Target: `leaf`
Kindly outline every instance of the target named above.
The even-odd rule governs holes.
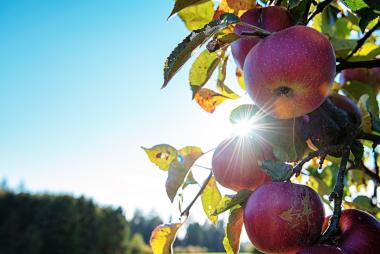
[[[362,0],[344,0],[343,2],[353,11],[360,17],[359,26],[360,28],[363,33],[370,22],[378,17],[379,17],[380,11],[380,4],[378,1]]]
[[[200,2],[185,8],[178,12],[178,15],[185,24],[186,28],[190,30],[191,31],[199,29],[203,27],[207,24],[211,22],[213,20],[214,12],[214,6],[213,1],[209,0],[207,1],[202,1]]]
[[[339,57],[343,58],[347,56],[356,45],[357,44],[357,40],[347,39],[332,38],[331,41],[331,43],[333,46],[336,56]]]
[[[329,195],[332,191],[336,180],[337,173],[340,167],[336,164],[331,164],[333,165],[324,168],[322,172],[318,173],[320,172],[314,168],[308,169],[310,173],[309,179],[307,183],[308,186],[316,190],[321,196],[325,195]]]
[[[241,69],[237,68],[236,67],[236,71],[235,74],[237,78],[239,86],[244,90],[246,90],[246,87],[244,79],[243,71]]]
[[[273,181],[284,181],[288,179],[292,174],[292,167],[288,164],[279,161],[275,161],[265,160],[258,163],[265,171],[267,174],[271,176]]]
[[[228,59],[228,57],[226,56],[220,61],[218,71],[217,90],[223,95],[232,99],[237,99],[241,97],[238,95],[233,91],[224,83],[226,78],[226,71]]]
[[[169,169],[170,164],[177,156],[177,150],[173,147],[169,145],[163,144],[162,145],[158,145],[154,146],[151,148],[147,148],[141,147],[146,153],[151,161],[161,169],[165,171]]]
[[[201,195],[202,204],[204,212],[212,223],[216,224],[218,219],[216,215],[212,215],[216,207],[222,198],[221,194],[218,188],[217,187],[216,182],[214,177],[211,177]]]
[[[234,33],[229,33],[225,34],[223,33],[222,35],[218,36],[210,41],[206,46],[207,50],[210,52],[214,52],[222,48],[226,48],[228,46],[233,42],[242,37]]]
[[[232,195],[227,195],[223,197],[216,207],[214,213],[213,211],[213,215],[218,215],[236,206],[241,206],[246,202],[250,195],[251,195],[252,191],[248,190],[242,190],[237,193],[238,194]]]
[[[186,178],[182,187],[182,189],[185,189],[188,185],[197,184],[199,183],[194,179],[194,177],[192,171],[190,171],[186,177]]]
[[[175,4],[168,18],[168,19],[176,13],[190,6],[201,3],[202,2],[209,1],[207,0],[176,0],[175,3]]]
[[[230,122],[234,124],[236,124],[242,121],[247,121],[255,117],[260,109],[255,105],[253,104],[243,104],[232,110],[230,114]]]
[[[244,220],[243,221],[243,217],[244,211],[242,207],[240,207],[231,210],[226,227],[226,231],[225,236],[223,240],[223,244],[227,254],[235,254],[239,253],[240,243],[240,237]]]
[[[217,52],[212,52],[211,54],[208,50],[204,50],[196,59],[192,65],[189,74],[189,80],[191,88],[193,92],[193,97],[197,91],[203,86],[204,86],[211,76],[218,65],[220,61],[220,58]]]
[[[166,254],[173,253],[172,248],[173,243],[175,240],[177,231],[182,225],[182,223],[173,223],[171,224],[162,224],[158,226],[152,231],[150,239],[150,245],[154,254]]]
[[[187,146],[189,147],[185,147],[178,151],[178,156],[176,160],[173,160],[169,168],[168,175],[166,182],[166,191],[169,198],[172,203],[174,199],[178,190],[183,183],[185,178],[188,173],[189,169],[191,168],[194,163],[203,153],[200,148],[192,146]]]
[[[380,120],[378,116],[378,113],[374,113],[374,111],[378,110],[378,106],[377,102],[376,97],[372,97],[373,102],[368,94],[363,94],[360,98],[358,103],[359,107],[362,112],[362,120],[361,127],[365,133],[370,133],[373,131],[380,132]]]
[[[215,33],[232,24],[239,22],[240,20],[236,15],[230,14],[222,14],[218,20],[213,21],[201,29],[194,31],[189,35],[171,52],[170,56],[166,59],[164,67],[164,82],[162,88],[165,88],[171,79],[177,72],[187,61],[191,56],[194,50],[199,47],[212,37]]]
[[[299,5],[302,0],[289,0],[289,8],[292,9]]]
[[[366,211],[372,214],[376,214],[380,212],[380,208],[376,207],[378,206],[374,206],[371,204],[371,200],[369,197],[365,196],[357,196],[353,201],[352,203],[348,202],[347,202],[350,206],[350,208],[354,208]]]
[[[358,142],[360,141],[355,140],[350,147],[351,149],[351,151],[354,156],[355,160],[354,159],[354,164],[355,166],[359,166],[361,163],[364,152],[364,148],[362,144],[362,143]]]
[[[237,16],[241,16],[245,11],[252,9],[256,6],[256,1],[254,0],[221,0],[217,10],[217,12],[228,13],[233,13],[239,15]]]
[[[204,88],[200,88],[194,97],[195,100],[201,107],[203,109],[207,112],[212,113],[215,111],[216,107],[222,103],[225,99],[229,99],[229,98],[221,94],[217,93],[210,89]]]
[[[366,103],[369,108],[369,111],[373,112],[377,116],[379,112],[379,107],[376,99],[377,93],[374,86],[371,84],[366,83],[362,83],[358,81],[349,81],[344,84],[342,88],[350,95],[356,100],[358,101],[362,95],[366,94],[368,95],[368,99]]]

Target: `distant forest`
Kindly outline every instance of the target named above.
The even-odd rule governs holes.
[[[158,225],[162,223],[162,219],[155,213],[144,214],[140,211],[136,210],[131,220],[127,220],[121,208],[99,206],[90,199],[82,197],[76,198],[69,195],[32,194],[23,192],[17,193],[3,187],[0,191],[0,253],[5,254],[115,254],[135,254],[152,253],[148,245],[151,231]],[[224,234],[223,223],[221,222],[216,226],[206,223],[202,225],[195,222],[188,225],[185,237],[176,241],[174,246],[179,251],[187,252],[198,251],[224,252],[222,241]]]

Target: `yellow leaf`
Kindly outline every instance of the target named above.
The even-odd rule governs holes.
[[[162,224],[156,227],[153,231],[151,235],[150,241],[150,245],[154,254],[168,254],[172,253],[172,247],[173,243],[175,240],[177,231],[181,227],[182,223],[174,223],[170,224]]]
[[[212,222],[215,224],[217,223],[218,217],[214,215],[213,216],[215,209],[221,200],[222,198],[221,194],[217,187],[216,182],[214,177],[212,177],[203,191],[201,196],[202,204],[204,210],[207,216],[210,220]]]
[[[142,148],[146,153],[151,161],[161,169],[165,171],[167,171],[168,170],[171,163],[177,156],[177,150],[173,147],[169,145],[163,144],[159,145],[157,145],[150,148],[146,148],[142,147]]]
[[[248,10],[253,9],[256,5],[256,1],[254,0],[221,0],[221,1],[217,10],[217,12],[228,13],[233,13],[239,16],[240,16],[245,12]]]
[[[235,72],[238,82],[239,86],[244,90],[246,90],[246,86],[245,84],[243,71],[241,69],[237,68],[236,70],[236,74]]]
[[[213,18],[214,14],[214,6],[213,2],[211,0],[207,1],[206,1],[195,4],[185,8],[178,12],[178,15],[182,20],[187,28],[192,31],[195,30],[202,28],[207,24],[211,22]]]
[[[195,94],[194,98],[196,101],[206,112],[213,113],[218,105],[220,105],[224,100],[229,98],[225,96],[217,93],[209,89],[205,88],[202,88],[198,90],[199,91]]]
[[[243,209],[244,208],[240,207],[231,210],[230,214],[226,228],[226,234],[223,241],[223,244],[227,254],[235,254],[239,253],[240,237],[243,224]]]

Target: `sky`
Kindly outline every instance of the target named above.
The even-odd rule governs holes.
[[[0,137],[0,179],[6,179],[11,188],[23,183],[27,190],[36,193],[65,193],[92,198],[99,204],[122,206],[127,216],[132,216],[134,209],[139,208],[147,212],[154,210],[166,219],[177,210],[177,204],[172,205],[166,195],[165,186],[166,174],[149,161],[140,146],[148,147],[164,143],[179,148],[189,145],[196,145],[207,151],[216,147],[218,143],[229,136],[231,129],[228,119],[229,112],[236,104],[230,102],[220,106],[214,114],[205,113],[191,98],[187,77],[190,65],[185,65],[165,90],[160,90],[163,80],[163,62],[172,49],[189,33],[177,16],[166,20],[174,1],[72,0],[61,1],[37,0],[0,1]],[[196,169],[195,176],[200,182],[206,177],[208,170]],[[204,219],[198,202],[194,209],[195,217]],[[202,166],[210,166],[210,155],[199,162]],[[233,88],[237,87],[235,79],[229,76],[226,81]],[[196,187],[191,187],[184,200],[195,195]]]

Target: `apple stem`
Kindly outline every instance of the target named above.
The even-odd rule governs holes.
[[[322,243],[326,242],[335,232],[336,232],[341,214],[343,194],[344,184],[344,176],[345,174],[350,152],[350,146],[347,142],[343,148],[342,153],[342,157],[334,189],[329,198],[331,202],[334,201],[334,205],[333,214],[330,220],[329,226],[318,242]]]
[[[196,201],[202,193],[206,187],[208,183],[212,177],[213,175],[211,171],[208,176],[203,183],[200,189],[196,195],[187,207],[181,212],[180,217],[186,216],[187,217],[188,217],[190,210]]]

